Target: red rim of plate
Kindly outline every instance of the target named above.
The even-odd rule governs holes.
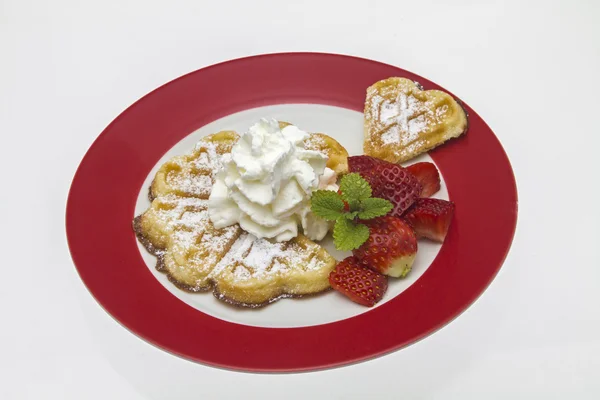
[[[66,208],[66,231],[72,258],[82,280],[95,298],[109,314],[135,334],[160,348],[187,359],[213,366],[246,371],[295,372],[333,367],[373,358],[413,343],[440,328],[462,312],[485,290],[500,268],[510,247],[516,226],[517,210],[516,184],[509,161],[500,143],[486,123],[466,104],[470,125],[468,134],[430,153],[444,175],[451,199],[456,203],[455,217],[445,242],[433,263],[417,282],[395,298],[370,311],[348,319],[321,325],[296,328],[262,328],[227,322],[200,312],[175,297],[151,274],[140,255],[131,226],[136,199],[144,179],[163,154],[184,137],[211,121],[242,110],[267,105],[290,103],[318,103],[362,111],[366,88],[376,81],[392,76],[402,76],[419,82],[427,89],[443,89],[426,79],[399,68],[370,60],[341,55],[314,53],[282,53],[236,59],[192,72],[158,88],[129,107],[104,130],[85,155],[73,179]]]

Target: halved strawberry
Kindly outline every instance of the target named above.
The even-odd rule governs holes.
[[[329,278],[330,286],[345,295],[353,301],[359,304],[371,307],[381,300],[387,289],[388,283],[386,277],[372,270],[361,265],[356,257],[348,257],[338,263],[335,269],[330,273]]]
[[[443,242],[445,238],[452,220],[455,206],[452,202],[440,199],[420,198],[406,213],[403,218],[414,230],[418,237],[424,237],[439,242]]]
[[[360,260],[360,264],[373,269],[383,274],[395,277],[405,277],[411,269],[417,252],[417,239],[411,227],[398,218],[390,216],[386,216],[364,222],[369,228],[370,237],[362,246],[353,251],[353,255]]]
[[[363,155],[358,156],[352,156],[348,157],[348,161],[349,171],[352,172],[360,173],[364,171],[368,171],[378,165],[386,163],[386,161],[369,156]]]
[[[371,185],[373,197],[383,198],[389,200],[395,206],[389,215],[400,217],[416,200],[422,192],[422,187],[418,180],[404,168],[398,165],[382,160],[367,156],[353,156],[348,158],[350,172],[357,172]]]
[[[428,162],[419,162],[406,167],[409,172],[415,176],[423,188],[420,197],[430,197],[438,191],[440,190],[440,176],[435,164]]]

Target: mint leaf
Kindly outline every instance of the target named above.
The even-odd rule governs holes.
[[[356,249],[369,239],[369,230],[367,226],[362,224],[357,224],[343,217],[337,220],[334,227],[333,234],[335,247],[339,250],[346,251]]]
[[[343,217],[349,220],[353,220],[359,213],[358,211],[354,211],[350,212],[345,212],[343,215]]]
[[[386,215],[389,212],[394,208],[391,202],[385,199],[379,198],[368,198],[361,201],[362,210],[358,212],[358,217],[361,219],[370,219]]]
[[[352,201],[363,200],[372,196],[372,192],[371,188],[368,182],[357,173],[349,173],[342,178],[340,182],[340,190],[342,194],[343,199],[349,202]]]
[[[344,203],[340,195],[334,191],[324,190],[317,190],[312,193],[311,204],[311,209],[315,215],[329,221],[335,221],[343,215]]]
[[[360,202],[359,200],[349,200],[347,202],[349,206],[349,210],[353,212],[356,212],[360,210],[361,209]]]

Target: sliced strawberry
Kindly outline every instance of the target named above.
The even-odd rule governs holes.
[[[338,263],[335,269],[330,273],[329,278],[330,285],[336,290],[345,295],[353,301],[359,304],[371,307],[381,300],[387,289],[388,283],[386,277],[372,270],[361,265],[355,257],[348,257]]]
[[[360,260],[361,264],[365,266],[373,269],[383,274],[395,277],[405,277],[411,269],[417,252],[417,239],[411,227],[398,218],[389,216],[379,218],[363,222],[369,227],[370,237],[361,247],[353,251],[353,255]]]
[[[430,197],[438,191],[440,190],[440,176],[435,164],[428,162],[419,162],[406,167],[409,172],[415,176],[423,188],[420,197]]]
[[[395,206],[389,215],[400,217],[416,200],[422,192],[422,187],[418,180],[404,168],[398,165],[382,160],[367,156],[354,156],[348,158],[350,171],[359,173],[371,185],[373,197],[383,198],[389,200]]]
[[[455,206],[452,202],[444,200],[427,198],[420,198],[406,213],[403,218],[414,230],[417,236],[426,238],[443,243],[452,220]]]
[[[363,155],[358,156],[352,156],[348,157],[348,161],[349,171],[359,173],[373,169],[376,166],[381,164],[388,163],[386,161],[369,156]]]

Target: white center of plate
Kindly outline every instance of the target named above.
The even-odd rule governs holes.
[[[363,135],[363,114],[343,108],[314,104],[287,104],[255,108],[232,114],[208,124],[189,135],[167,151],[150,172],[140,190],[135,209],[136,217],[149,207],[148,189],[154,176],[161,165],[172,157],[189,152],[202,137],[223,130],[234,130],[241,134],[262,117],[269,117],[293,123],[301,129],[310,132],[320,132],[328,134],[340,142],[348,151],[350,155],[362,155]],[[139,250],[149,269],[160,283],[175,296],[184,302],[200,311],[220,319],[241,324],[264,327],[299,327],[323,324],[337,321],[356,316],[372,309],[354,303],[339,293],[331,291],[318,295],[300,299],[283,299],[260,309],[247,309],[230,306],[216,299],[211,292],[203,293],[190,293],[180,290],[167,280],[166,275],[155,270],[156,258],[150,254],[138,243]],[[423,240],[418,242],[418,251],[412,272],[404,279],[390,278],[388,291],[383,299],[374,308],[390,300],[404,291],[421,276],[437,256],[441,245]],[[335,251],[331,241],[326,239],[321,243],[339,261],[351,253]],[[448,200],[448,194],[443,177],[441,189],[434,197]],[[408,164],[420,161],[432,161],[428,155],[423,155],[417,159],[411,160]]]

